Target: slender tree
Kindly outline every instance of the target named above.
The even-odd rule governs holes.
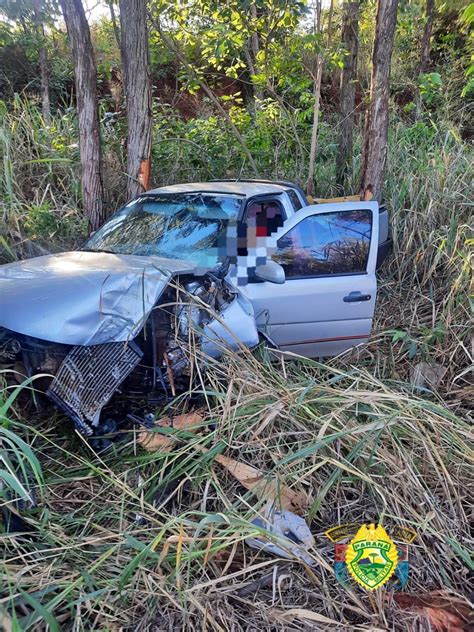
[[[115,11],[114,2],[113,0],[107,0],[107,4],[109,8],[110,17],[113,26],[114,34],[116,41],[118,47],[121,48],[121,42],[119,26],[118,25]]]
[[[313,114],[313,119],[308,174],[306,186],[306,192],[308,196],[314,196],[314,178],[315,164],[317,145],[317,138],[319,122],[320,100],[321,86],[323,67],[323,58],[319,49],[315,56],[315,70],[312,74],[313,84],[313,95],[314,99]],[[321,29],[322,0],[316,0],[314,10],[314,22],[313,33],[315,36],[320,34]]]
[[[353,129],[357,71],[358,47],[358,36],[359,0],[345,2],[343,7],[342,42],[346,52],[340,82],[340,111],[339,134],[339,144],[336,165],[337,183],[344,189],[348,183],[352,170],[353,138]]]
[[[435,15],[435,0],[426,0],[425,11],[425,23],[421,43],[420,69],[420,73],[424,73],[428,71],[430,64],[431,42],[432,29]]]
[[[50,99],[49,92],[49,75],[47,49],[46,49],[44,25],[44,9],[42,0],[34,0],[34,19],[36,31],[39,43],[39,56],[40,68],[41,90],[42,113],[45,124],[49,126],[51,121]]]
[[[251,77],[257,74],[258,70],[258,56],[260,49],[260,45],[259,36],[256,30],[257,19],[258,17],[256,3],[252,2],[249,8],[249,24],[247,24],[250,34],[243,46],[243,51],[246,65],[248,84],[244,89],[244,94],[251,95],[249,101],[251,110],[255,110],[255,96],[258,100],[263,98],[263,93],[262,88],[259,84],[255,85]]]
[[[127,135],[127,168],[128,174],[127,193],[129,198],[134,197],[150,187],[152,122],[151,101],[151,88],[149,66],[147,17],[146,0],[120,0],[121,48],[127,115],[128,130]]]
[[[389,114],[388,110],[389,102],[389,85],[390,69],[396,23],[398,0],[378,0],[376,23],[372,59],[370,102],[366,116],[362,160],[360,193],[363,200],[372,197],[380,199],[387,151]]]
[[[306,186],[306,192],[308,196],[314,196],[314,177],[317,148],[317,141],[319,125],[320,108],[321,85],[324,66],[324,58],[320,49],[315,56],[315,70],[313,73],[313,95],[314,97],[313,118],[308,175]],[[316,0],[314,18],[314,35],[320,35],[322,31],[322,25],[321,21],[322,15],[322,0]],[[330,48],[332,40],[332,21],[334,5],[334,0],[331,0],[328,15],[327,48]]]
[[[97,84],[97,75],[89,27],[81,0],[60,0],[73,53],[75,72],[75,81],[78,117],[80,158],[81,162],[81,179],[84,209],[91,231],[96,230],[104,220],[101,147],[98,111]]]

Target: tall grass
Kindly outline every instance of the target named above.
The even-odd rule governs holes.
[[[0,391],[0,509],[6,509],[19,503],[23,506],[34,505],[36,496],[35,489],[42,490],[43,484],[41,465],[31,447],[10,428],[10,422],[7,415],[21,389],[27,387],[32,380],[28,380],[23,384],[8,394],[6,386]],[[5,372],[0,370],[0,378],[3,383]]]
[[[201,434],[188,435],[170,452],[143,453],[132,437],[100,456],[71,435],[65,442],[63,427],[49,420],[26,428],[43,468],[47,494],[40,508],[29,517],[34,526],[34,538],[28,539],[13,534],[3,539],[4,561],[0,569],[2,602],[10,617],[17,616],[21,629],[32,629],[41,619],[60,629],[226,629],[249,630],[247,616],[262,629],[275,629],[274,613],[299,606],[326,615],[339,630],[346,626],[370,626],[410,630],[413,619],[401,625],[396,606],[387,601],[388,593],[380,591],[375,599],[363,591],[336,583],[332,568],[332,546],[323,534],[326,529],[341,522],[381,520],[389,528],[396,524],[413,527],[419,536],[411,548],[410,591],[423,592],[442,587],[459,594],[466,591],[470,551],[468,493],[472,456],[468,423],[434,401],[419,398],[398,382],[381,382],[364,369],[343,370],[310,361],[274,366],[249,355],[230,358],[210,371],[209,405]],[[286,576],[278,588],[254,589],[246,599],[239,597],[239,590],[283,563],[246,548],[241,540],[256,531],[250,522],[261,504],[213,460],[221,452],[252,464],[312,498],[308,518],[316,539],[311,572],[297,562],[283,564]],[[178,487],[166,489],[166,481],[178,479]],[[213,448],[204,456],[200,447]]]

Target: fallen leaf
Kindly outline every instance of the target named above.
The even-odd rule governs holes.
[[[155,422],[155,427],[161,427],[172,428],[178,430],[186,429],[190,432],[198,431],[197,427],[204,418],[198,411],[179,415],[175,417],[165,417],[161,418]],[[171,449],[175,443],[175,439],[170,436],[166,436],[148,429],[140,430],[137,437],[137,442],[144,448],[150,451],[159,450],[166,451]]]
[[[458,597],[450,594],[446,591],[436,591],[420,595],[407,593],[395,593],[392,598],[401,608],[414,610],[425,616],[433,630],[437,632],[464,632],[471,629],[474,613],[470,604]]]
[[[255,468],[224,455],[219,455],[214,459],[224,467],[246,488],[257,496],[266,500],[277,501],[279,507],[297,514],[302,512],[308,506],[308,499],[306,495],[293,490],[285,485],[281,485],[278,481]],[[198,411],[177,416],[173,418],[165,417],[156,421],[155,426],[160,427],[173,428],[179,430],[185,429],[191,432],[199,430],[198,426],[204,418]],[[137,442],[145,449],[151,451],[157,450],[166,451],[171,449],[176,441],[173,437],[159,434],[148,429],[140,430],[137,436]],[[208,449],[195,445],[196,449],[203,453],[207,453]]]
[[[343,626],[340,622],[331,619],[313,611],[301,608],[295,608],[287,610],[281,610],[276,608],[272,608],[268,611],[271,617],[284,623],[292,622],[295,619],[302,619],[319,623],[329,624],[337,626],[340,630]]]
[[[230,458],[223,455],[218,455],[215,460],[222,465],[247,489],[252,492],[258,497],[273,501],[277,500],[280,508],[291,511],[295,513],[301,513],[308,504],[308,500],[307,496],[288,487],[289,486],[279,484],[275,479],[270,477],[259,470],[253,467]]]
[[[141,430],[137,435],[137,443],[147,450],[150,451],[154,451],[158,450],[165,451],[170,450],[173,446],[175,442],[171,438],[149,430]]]
[[[187,429],[192,432],[198,429],[192,426],[197,426],[204,418],[202,414],[198,411],[194,411],[173,417],[170,416],[161,418],[155,422],[155,426],[168,427],[178,430]]]
[[[428,620],[433,629],[437,632],[464,632],[465,628],[461,618],[442,609],[428,608],[422,608],[421,611]]]

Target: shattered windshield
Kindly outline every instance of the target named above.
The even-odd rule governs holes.
[[[151,196],[144,196],[133,201],[120,210],[88,240],[83,249],[88,251],[147,256],[154,256],[192,261],[197,267],[213,267],[225,257],[227,230],[230,225],[236,225],[241,200],[237,197],[206,194],[160,194]]]

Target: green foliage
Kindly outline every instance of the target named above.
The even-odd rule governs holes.
[[[446,335],[446,330],[443,323],[438,323],[433,327],[421,327],[419,332],[416,337],[406,331],[400,330],[389,330],[384,333],[391,335],[391,339],[392,343],[401,343],[404,351],[406,351],[408,357],[411,361],[417,357],[423,360],[429,360],[435,351],[436,347],[444,342]]]
[[[59,227],[59,223],[58,219],[54,217],[49,206],[47,204],[40,206],[33,206],[30,208],[24,221],[24,226],[29,237],[34,239],[43,236],[53,238]]]
[[[57,2],[49,0],[42,0],[41,4],[43,8],[41,18],[35,14],[35,5],[34,0],[3,0],[0,4],[0,94],[4,97],[13,98],[14,94],[26,90],[39,92],[40,86],[38,68],[40,47],[44,45],[49,52],[51,58],[59,61],[60,57],[54,54],[56,34],[54,38],[55,25],[58,15]],[[56,72],[52,75],[51,90],[53,99],[63,88],[62,81],[63,77],[58,76]],[[50,36],[44,37],[40,28],[40,24],[50,31]]]
[[[420,39],[424,25],[424,10],[425,2],[402,2],[399,3],[397,15],[397,26],[394,55],[395,55],[398,63],[393,68],[393,80],[395,84],[406,83],[416,78],[419,71],[420,55],[419,51],[420,43]]]
[[[467,82],[462,92],[462,97],[471,96],[474,94],[474,3],[470,3],[461,14],[461,22],[469,32],[469,44],[468,46],[471,51],[471,63],[466,70],[466,74]]]
[[[110,20],[103,17],[99,21],[93,24],[91,28],[91,36],[96,56],[96,61],[98,77],[100,82],[105,82],[111,79],[113,73],[121,71],[120,53],[115,36],[113,26]]]
[[[202,584],[235,591],[242,587],[242,574],[273,563],[270,558],[244,548],[243,539],[257,533],[251,522],[264,503],[241,487],[213,460],[220,451],[269,473],[282,485],[311,492],[313,523],[325,528],[335,524],[331,511],[340,510],[348,522],[363,522],[368,513],[393,520],[392,515],[421,534],[411,553],[411,566],[425,569],[422,578],[412,573],[413,591],[436,590],[441,578],[458,595],[464,591],[469,562],[464,535],[469,530],[469,517],[462,504],[470,479],[469,422],[432,398],[419,396],[397,379],[380,379],[362,365],[295,361],[282,366],[244,354],[210,366],[209,404],[201,431],[184,438],[169,451],[145,452],[131,436],[99,456],[77,438],[64,441],[64,428],[58,420],[37,421],[31,429],[19,425],[16,433],[27,433],[42,461],[46,491],[32,539],[11,534],[6,538],[0,568],[2,605],[9,617],[19,619],[19,629],[71,629],[79,618],[84,629],[149,628],[172,621],[172,628],[184,629],[180,622],[192,616],[194,627],[204,628],[211,615],[223,630],[234,620],[238,631],[249,627],[241,624],[242,612],[265,630],[266,618],[276,611],[271,601],[249,611],[242,599],[238,614],[212,599],[196,611],[194,594]],[[307,568],[296,564],[291,591],[282,583],[280,596],[290,607],[301,594],[307,608],[334,618],[333,603],[346,598],[347,589],[334,581],[330,600],[318,590],[308,590]],[[399,625],[399,609],[375,602],[362,590],[357,599],[357,610],[368,621],[374,614],[402,630],[411,630],[412,618],[405,627]],[[314,563],[312,579],[329,586],[333,572],[323,564]],[[353,627],[353,609],[342,608],[331,628]],[[229,555],[240,563],[236,571],[224,568]],[[178,490],[168,491],[167,481],[182,480]],[[309,553],[319,560],[318,548]]]
[[[83,240],[86,232],[86,220],[77,212],[80,202],[80,191],[77,136],[75,113],[72,109],[54,117],[49,127],[45,126],[40,110],[34,102],[17,97],[9,105],[9,109],[0,103],[0,167],[2,175],[0,179],[0,261],[11,259],[16,247],[25,254],[39,254],[29,242],[37,240],[48,247],[52,244],[72,244]]]
[[[26,502],[43,490],[41,509],[27,515],[38,531],[32,539],[5,538],[0,575],[0,623],[15,629],[110,629],[210,627],[239,627],[246,600],[239,602],[239,616],[232,619],[233,604],[206,598],[205,608],[195,606],[204,594],[193,596],[196,584],[218,591],[238,590],[242,577],[225,576],[217,554],[225,549],[246,561],[241,539],[253,533],[255,498],[243,492],[199,451],[202,446],[222,450],[275,474],[280,481],[312,491],[314,520],[324,523],[330,510],[346,519],[365,520],[368,514],[399,516],[424,533],[414,552],[414,591],[434,590],[443,584],[458,592],[465,590],[468,558],[463,539],[469,525],[461,491],[469,485],[467,411],[470,336],[468,294],[471,280],[472,148],[469,142],[469,96],[463,71],[470,65],[471,10],[460,1],[439,4],[433,35],[432,71],[418,78],[420,33],[423,25],[423,2],[401,1],[394,56],[385,196],[391,215],[393,251],[380,274],[374,336],[362,352],[332,360],[329,366],[305,360],[276,366],[249,355],[232,357],[210,368],[209,419],[205,432],[188,438],[170,452],[142,453],[133,440],[116,444],[104,455],[95,455],[60,418],[43,420],[28,411],[28,424],[18,424],[17,396],[31,384],[9,389],[0,375],[0,503]],[[305,181],[314,104],[313,79],[315,52],[325,59],[316,171],[316,195],[324,197],[341,194],[334,176],[339,129],[336,74],[344,55],[339,42],[340,10],[335,6],[333,44],[325,49],[326,35],[312,33],[311,4],[280,0],[185,0],[151,1],[150,50],[153,94],[152,184],[253,176],[230,123],[203,92],[202,82],[209,84],[253,155],[262,177]],[[51,126],[45,126],[39,107],[37,54],[27,13],[25,24],[0,21],[0,80],[5,88],[0,106],[0,262],[76,246],[85,236],[86,227],[81,207],[77,122],[72,87],[72,63],[64,31],[57,19],[47,24],[47,43],[55,97]],[[104,16],[91,25],[99,76],[100,115],[105,184],[110,212],[126,201],[126,125],[120,87],[120,57],[111,22]],[[365,101],[370,75],[370,61],[376,1],[366,0],[361,9],[353,178],[345,194],[357,192]],[[413,365],[420,361],[440,363],[447,371],[439,392],[416,397],[406,385]],[[301,595],[308,608],[335,618],[333,603],[320,590],[308,591],[303,572],[294,574],[290,608]],[[362,622],[376,620],[401,628],[398,612],[361,594],[356,605]],[[156,505],[164,482],[182,475],[186,480],[172,499]],[[257,626],[275,625],[274,611],[263,607],[251,612]],[[353,608],[337,610],[336,628],[355,626]],[[157,21],[189,64],[184,64],[165,45],[156,27]],[[328,569],[319,563],[313,568],[318,585],[328,585]],[[347,593],[333,585],[338,604],[347,600]],[[146,525],[137,524],[136,514],[146,516]],[[257,52],[252,48],[251,35],[257,36]],[[421,108],[413,101],[420,88]]]
[[[419,76],[419,86],[420,94],[425,104],[430,107],[435,107],[440,104],[442,97],[443,83],[441,75],[435,71],[431,73],[424,73]]]
[[[0,510],[13,502],[13,506],[20,501],[32,504],[37,492],[42,490],[43,486],[42,469],[38,459],[31,447],[13,430],[9,415],[16,400],[23,388],[31,388],[32,378],[28,379],[21,385],[12,390],[8,389],[6,380],[9,371],[1,370],[0,375]]]

